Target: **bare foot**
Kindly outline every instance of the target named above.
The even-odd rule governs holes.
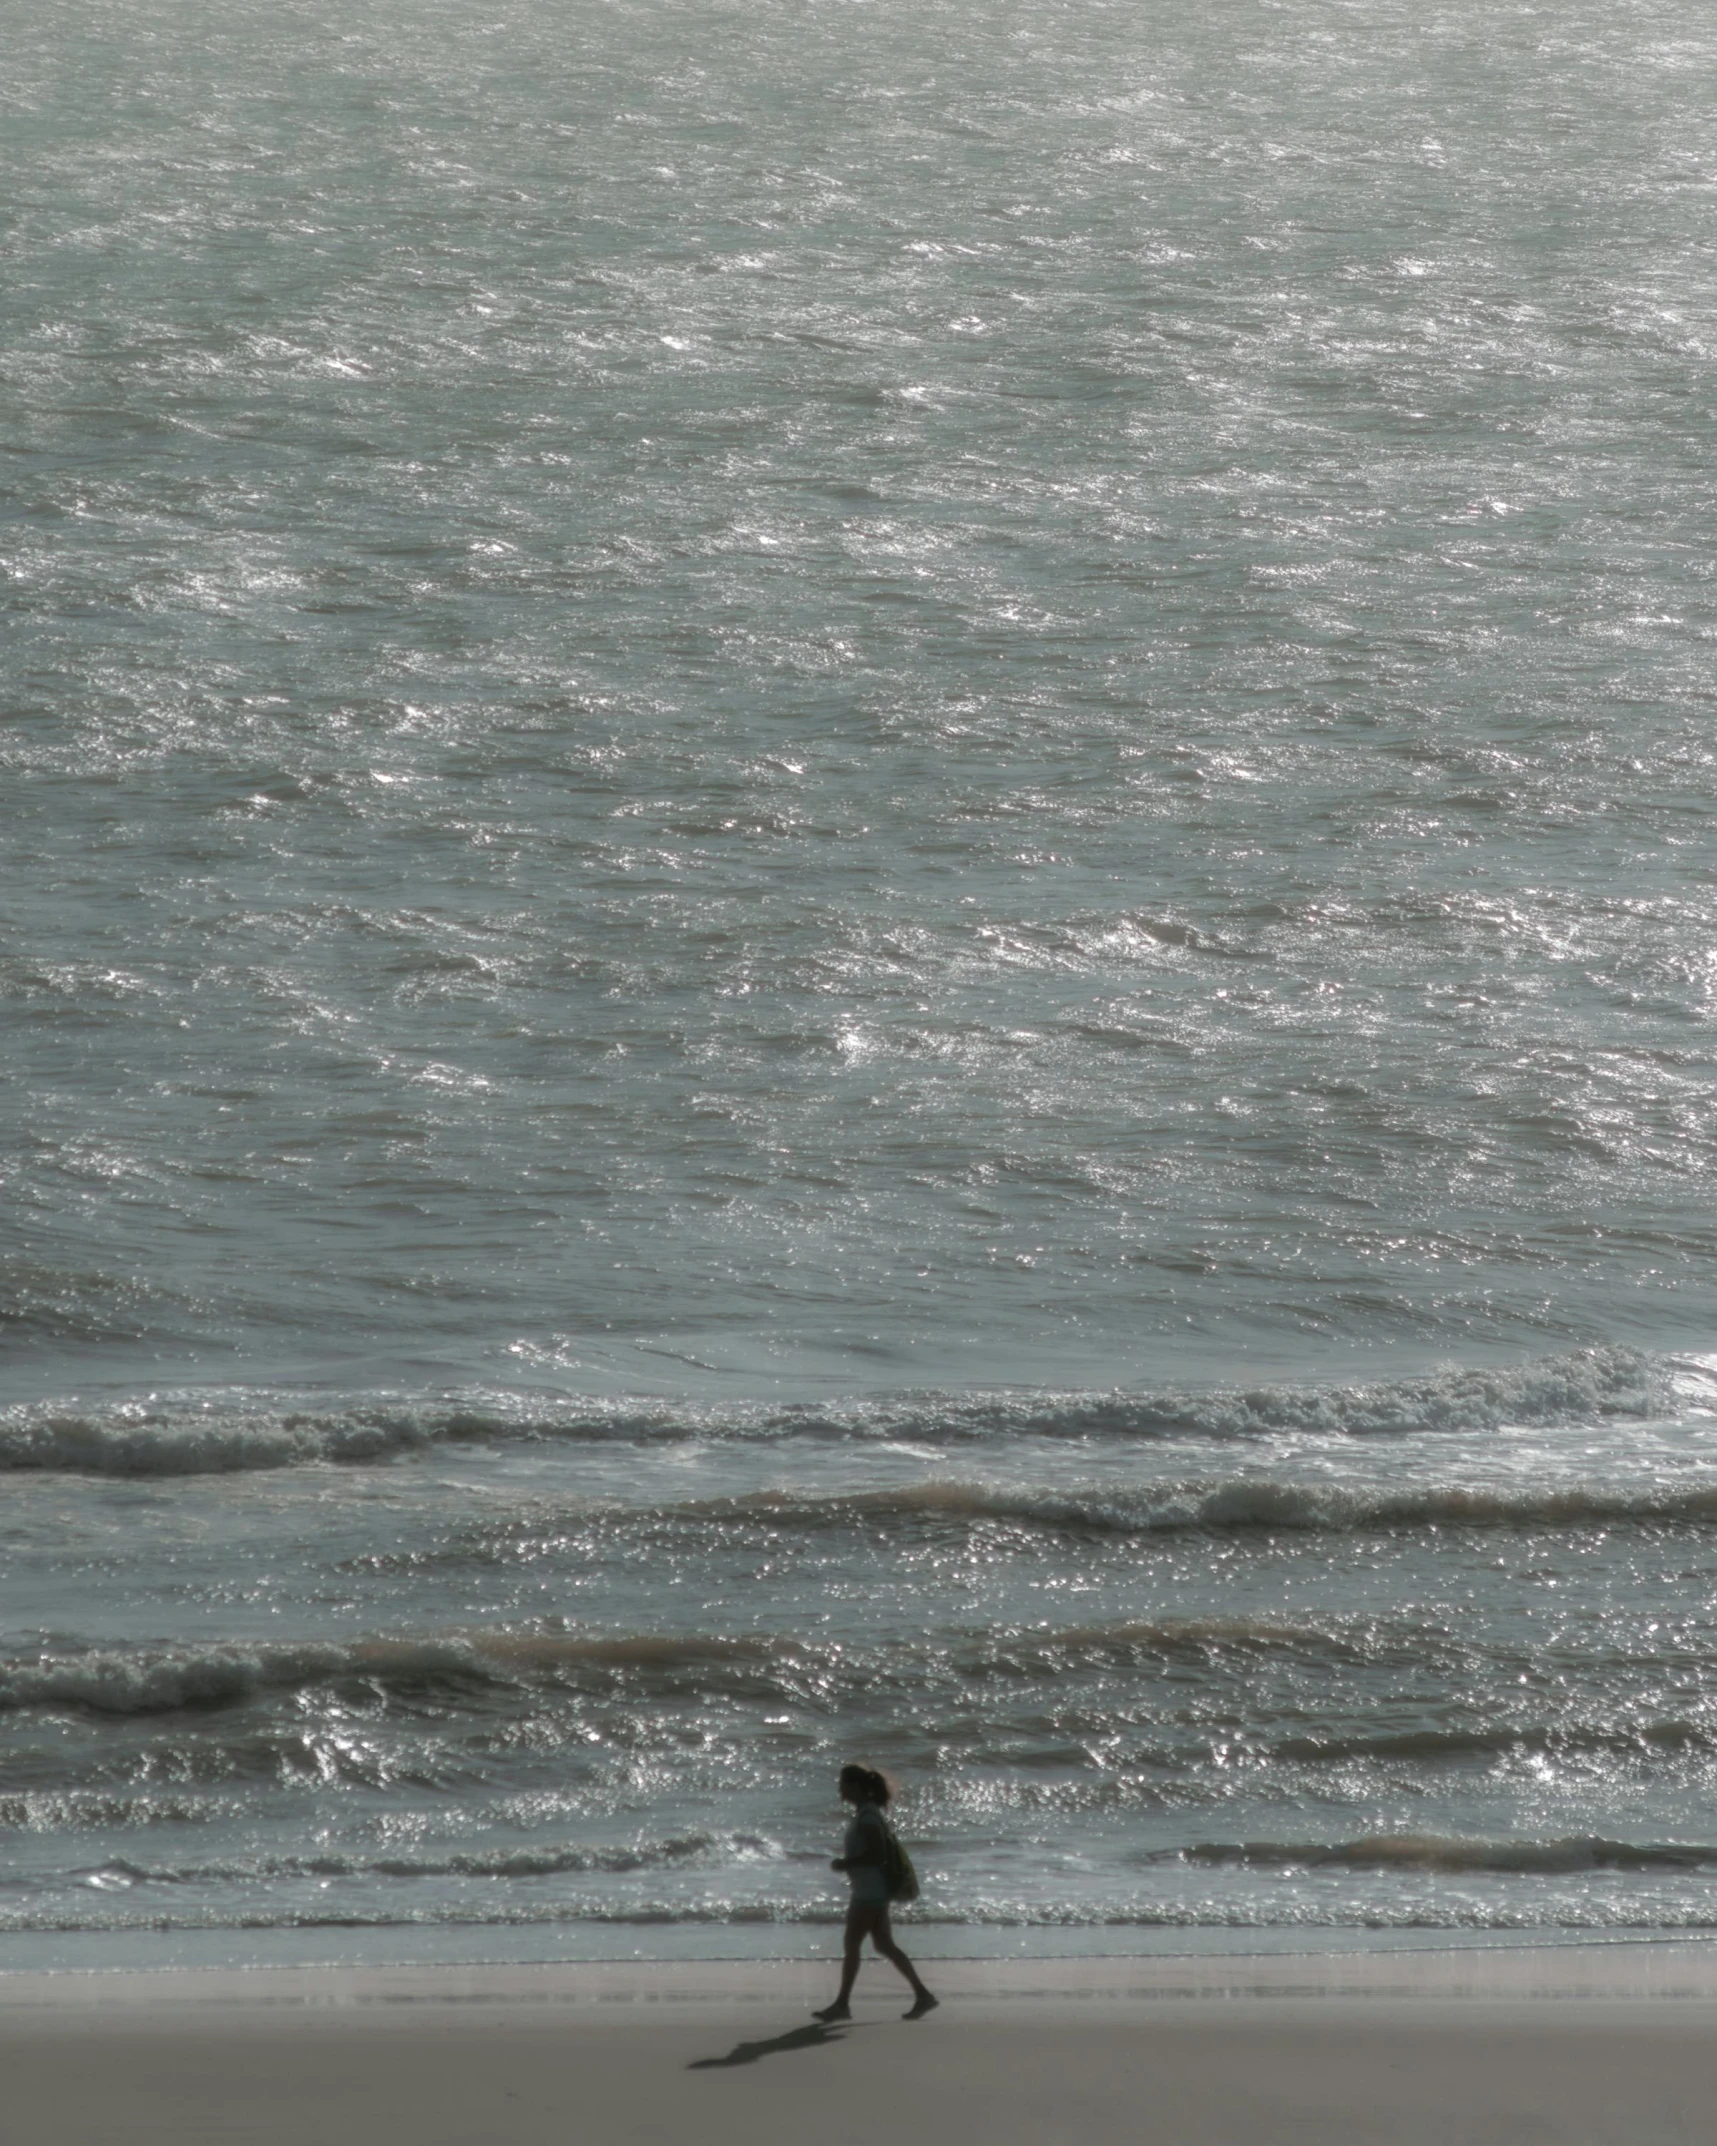
[[[834,2023],[851,2019],[850,2007],[846,2004],[838,2001],[826,2007],[813,2011],[812,2017],[825,2023]]]
[[[915,2001],[913,2005],[902,2017],[906,2020],[918,2020],[938,2006],[939,2000],[926,1990]]]

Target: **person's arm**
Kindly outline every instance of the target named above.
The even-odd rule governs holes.
[[[867,1842],[859,1853],[834,1858],[830,1867],[842,1871],[884,1863],[884,1849],[881,1824],[859,1822]]]

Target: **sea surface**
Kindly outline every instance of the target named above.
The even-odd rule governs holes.
[[[889,1765],[925,1886],[914,1942],[945,1951],[1717,1929],[1717,15],[1690,0],[188,0],[0,1],[0,1964],[300,1956],[450,1958],[827,1949],[842,1760]]]

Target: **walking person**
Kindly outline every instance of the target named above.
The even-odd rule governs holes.
[[[812,2015],[828,2024],[851,2018],[850,2001],[859,1970],[863,1940],[868,1934],[877,1952],[892,1963],[911,1986],[914,2002],[903,2018],[919,2020],[939,2004],[919,1976],[910,1958],[894,1941],[890,1923],[890,1868],[904,1859],[887,1826],[886,1811],[894,1793],[890,1781],[881,1772],[857,1763],[843,1767],[838,1784],[840,1797],[854,1808],[846,1830],[843,1855],[833,1859],[831,1867],[848,1875],[851,1892],[845,1927],[841,1983],[836,2001]]]

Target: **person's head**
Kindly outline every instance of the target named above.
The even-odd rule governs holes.
[[[893,1784],[881,1770],[856,1762],[844,1766],[839,1777],[839,1793],[844,1800],[857,1804],[868,1803],[885,1806],[893,1799]]]

